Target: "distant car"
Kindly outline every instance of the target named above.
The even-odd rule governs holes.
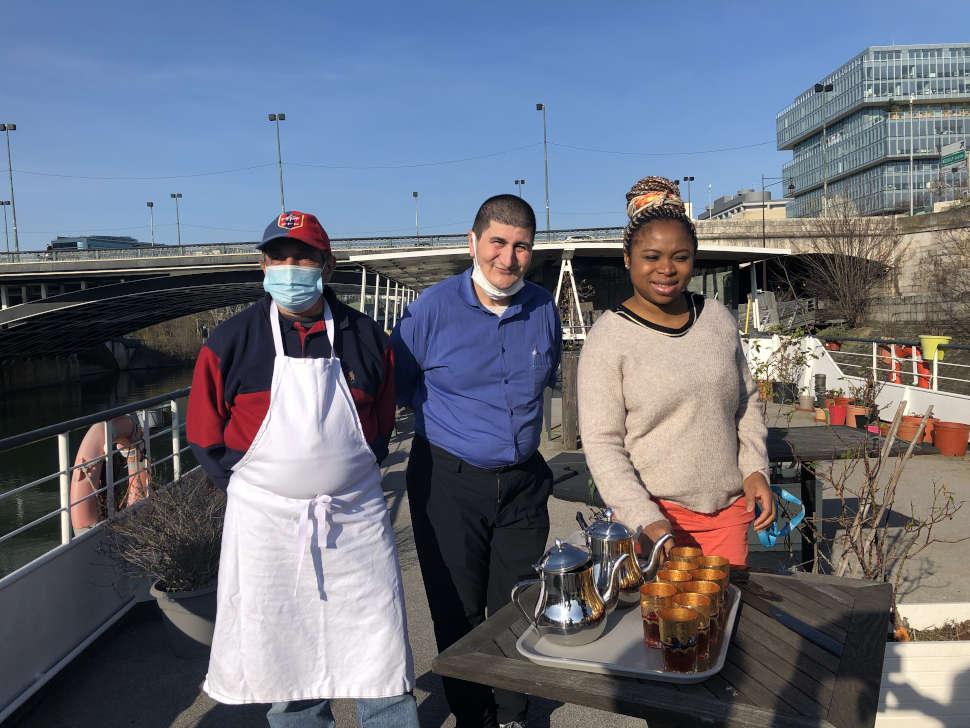
[[[575,241],[590,240],[594,239],[592,235],[581,234],[577,235],[571,235],[565,238],[565,241]]]

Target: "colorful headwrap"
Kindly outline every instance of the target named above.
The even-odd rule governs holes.
[[[656,207],[665,206],[676,208],[682,211],[686,209],[682,200],[677,196],[665,191],[650,191],[635,196],[629,200],[627,207],[627,212],[628,218],[632,220],[640,213],[647,209]]]
[[[686,214],[686,207],[680,196],[679,187],[675,181],[659,176],[648,176],[635,183],[626,195],[628,222],[624,232],[624,248],[628,250],[633,236],[637,229],[649,220],[659,218],[678,219],[686,225],[696,246],[696,230],[691,220]]]

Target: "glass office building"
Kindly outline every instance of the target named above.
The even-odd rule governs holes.
[[[848,201],[861,214],[909,213],[911,201],[916,212],[931,210],[934,202],[956,199],[968,193],[967,164],[940,169],[941,147],[963,139],[970,148],[970,43],[908,46],[877,46],[868,48],[805,91],[776,116],[777,149],[793,151],[793,159],[782,168],[786,188],[793,183],[795,196],[788,206],[788,217],[809,217],[821,214],[824,196],[829,203]]]

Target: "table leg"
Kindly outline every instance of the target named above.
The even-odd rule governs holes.
[[[821,497],[817,487],[818,483],[814,473],[807,463],[800,463],[800,473],[801,499],[805,509],[805,517],[800,528],[802,541],[801,552],[802,568],[807,571],[811,571],[816,559],[817,539],[816,517],[821,506]]]

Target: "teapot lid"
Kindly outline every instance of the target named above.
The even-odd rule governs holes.
[[[536,564],[536,570],[543,572],[567,572],[576,570],[586,566],[592,561],[589,553],[583,549],[572,545],[556,538],[554,545],[550,547],[538,564]]]
[[[595,519],[590,525],[586,533],[590,539],[605,541],[609,542],[623,540],[633,537],[633,535],[629,529],[621,523],[613,520],[613,510],[608,508],[603,511],[602,517]]]

